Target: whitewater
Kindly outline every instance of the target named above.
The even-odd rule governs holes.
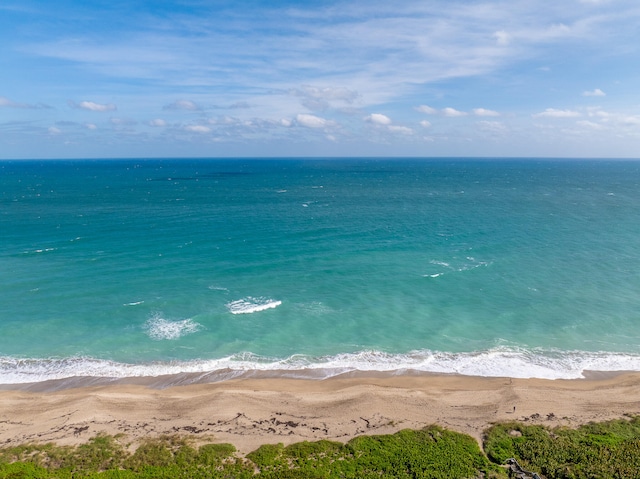
[[[524,159],[226,159],[0,161],[0,385],[25,384],[74,378],[85,381],[184,375],[215,381],[250,375],[323,378],[356,372],[399,373],[450,373],[482,376],[580,378],[590,371],[640,370],[640,181],[639,161]]]

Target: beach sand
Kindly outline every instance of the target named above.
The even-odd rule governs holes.
[[[209,442],[229,442],[245,455],[265,443],[290,443],[306,440],[328,439],[346,442],[352,437],[363,434],[385,434],[408,428],[418,429],[433,424],[468,434],[480,441],[484,430],[494,422],[516,420],[537,424],[576,426],[591,421],[601,421],[640,413],[640,373],[592,374],[589,379],[571,380],[548,380],[470,377],[454,375],[409,374],[380,377],[362,375],[321,380],[270,378],[236,379],[207,384],[192,384],[159,389],[142,384],[106,384],[37,392],[26,388],[0,390],[0,445],[6,446],[29,442],[54,442],[60,444],[79,444],[102,432],[113,435],[122,433],[133,446],[142,439],[168,434],[188,435]]]

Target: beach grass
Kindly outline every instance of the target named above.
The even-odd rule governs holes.
[[[213,478],[311,478],[505,478],[509,475],[503,465],[507,459],[514,458],[527,470],[535,471],[547,478],[640,478],[640,415],[624,419],[583,425],[575,429],[564,427],[551,428],[519,421],[495,424],[485,432],[484,452],[471,436],[434,426],[418,430],[405,429],[394,434],[357,436],[346,443],[324,440],[289,444],[265,444],[242,458],[231,444],[196,444],[193,438],[175,435],[145,440],[133,450],[123,436],[98,435],[80,446],[61,446],[53,444],[30,444],[0,449],[0,479],[32,478],[37,479],[82,479]]]

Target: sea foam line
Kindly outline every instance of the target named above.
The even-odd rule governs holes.
[[[585,371],[640,371],[640,354],[625,354],[621,353],[542,350],[529,350],[510,348],[496,348],[488,351],[460,353],[435,352],[424,350],[401,354],[393,354],[377,351],[364,351],[320,357],[293,355],[286,358],[272,358],[246,353],[215,359],[202,360],[154,362],[134,364],[84,357],[37,359],[28,359],[9,357],[0,357],[0,384],[22,384],[77,377],[114,378],[141,377],[153,377],[186,373],[272,372],[288,376],[322,379],[353,371],[396,372],[410,371],[467,375],[472,376],[552,379],[583,379]]]

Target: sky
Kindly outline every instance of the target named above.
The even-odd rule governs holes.
[[[47,158],[412,156],[417,157],[640,157],[640,2],[636,0],[354,0],[350,1],[224,0],[0,0],[0,159]]]

